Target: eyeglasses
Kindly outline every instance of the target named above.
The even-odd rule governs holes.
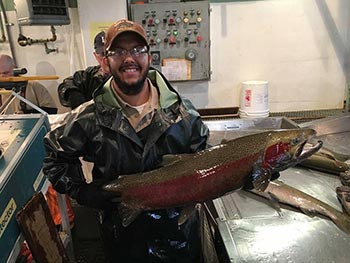
[[[146,46],[138,46],[130,50],[128,50],[120,48],[116,48],[113,50],[107,52],[107,57],[113,56],[116,57],[126,57],[128,53],[134,58],[138,57],[148,52],[148,47]]]

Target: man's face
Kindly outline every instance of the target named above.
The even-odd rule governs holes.
[[[93,54],[96,60],[101,67],[104,73],[104,71],[102,66],[103,56],[104,58],[103,54],[97,53],[94,51]]]
[[[126,32],[117,37],[113,45],[109,50],[112,51],[112,55],[107,56],[103,61],[104,67],[103,65],[104,70],[108,70],[109,73],[113,75],[114,80],[118,87],[124,94],[129,95],[136,95],[141,91],[148,73],[149,68],[151,61],[151,57],[148,52],[141,53],[137,55],[134,55],[128,51],[139,49],[145,46],[144,41],[136,33],[130,32]],[[127,50],[124,55],[118,55],[116,51],[114,55],[113,56],[113,51]]]
[[[7,63],[2,63],[4,62],[0,61],[0,77],[6,77],[13,76],[13,71],[14,67],[11,65]]]

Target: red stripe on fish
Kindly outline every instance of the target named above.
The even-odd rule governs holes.
[[[251,173],[253,163],[258,159],[260,154],[255,154],[227,164],[214,166],[208,169],[196,170],[191,174],[185,175],[155,184],[139,185],[132,186],[123,194],[123,199],[128,200],[135,200],[135,203],[141,204],[145,208],[153,209],[158,208],[172,207],[180,204],[184,204],[196,202],[203,202],[209,198],[215,198],[229,191],[232,191],[242,187],[245,182],[244,178]]]

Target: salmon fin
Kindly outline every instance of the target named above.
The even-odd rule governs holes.
[[[183,208],[182,209],[179,216],[178,221],[178,226],[180,226],[184,224],[188,219],[195,209],[195,205],[197,204],[192,204],[190,205],[189,205]]]
[[[254,189],[253,188],[250,192],[257,195],[262,197],[268,200],[268,204],[274,209],[275,209],[280,217],[282,216],[281,206],[280,205],[279,200],[274,194],[269,192],[268,189],[265,191],[258,191]]]
[[[306,209],[302,207],[299,207],[299,208],[302,212],[303,213],[308,216],[312,218],[316,216],[316,213],[310,210]]]
[[[222,139],[220,143],[221,144],[225,144],[230,140],[224,139]]]
[[[137,216],[141,214],[142,210],[140,209],[133,209],[123,203],[123,202],[118,205],[118,210],[122,220],[122,225],[125,227],[129,226],[137,217]]]
[[[183,160],[183,155],[177,154],[174,155],[170,154],[166,154],[168,155],[164,155],[162,161],[161,166],[169,166],[181,160],[182,158]]]
[[[280,216],[282,215],[282,212],[281,207],[279,201],[279,199],[272,193],[268,192],[264,192],[261,194],[265,194],[264,193],[268,196],[266,197],[270,202],[271,206],[277,211]]]
[[[253,187],[258,191],[264,191],[267,187],[269,183],[271,178],[271,174],[270,170],[261,168],[257,168],[253,170],[252,175],[251,173]]]
[[[340,161],[345,162],[345,161],[350,159],[350,155],[337,152],[335,152],[332,150],[325,147],[327,146],[323,146],[321,149],[321,152],[323,152],[327,153],[332,156],[333,156],[333,158]]]
[[[350,215],[350,187],[346,186],[340,186],[336,188],[336,191],[337,197],[342,206],[343,212],[344,212],[349,215]]]
[[[346,186],[350,186],[350,169],[344,172],[342,172],[339,174],[341,183],[342,183],[342,185]]]

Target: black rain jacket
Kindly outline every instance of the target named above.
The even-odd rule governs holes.
[[[58,87],[58,96],[61,104],[66,107],[71,107],[69,108],[74,109],[83,103],[88,101],[92,99],[92,95],[95,89],[107,80],[108,76],[102,72],[101,68],[98,64],[98,66],[92,66],[88,67],[84,70],[75,71],[74,75],[64,79],[62,83]]]
[[[156,112],[150,125],[137,133],[123,114],[113,95],[109,85],[111,78],[94,93],[94,101],[87,102],[71,112],[65,119],[63,123],[48,133],[44,140],[47,155],[44,160],[43,169],[44,173],[57,191],[61,193],[67,193],[83,205],[104,209],[107,203],[99,188],[101,184],[115,179],[120,175],[125,175],[150,170],[159,166],[162,161],[162,156],[167,154],[192,153],[205,149],[209,131],[190,101],[182,97],[175,91],[164,77],[157,70],[150,70],[148,77],[157,88],[160,95],[160,109]],[[93,183],[87,184],[84,178],[79,157],[95,164],[92,172],[93,178]]]

